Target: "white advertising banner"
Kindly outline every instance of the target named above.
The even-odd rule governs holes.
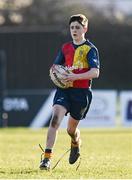
[[[100,127],[111,126],[115,126],[116,124],[116,110],[117,96],[117,92],[114,90],[93,90],[93,97],[91,105],[89,110],[86,116],[86,118],[80,121],[79,127]],[[62,122],[61,127],[65,127],[67,123],[67,117],[65,117]]]
[[[121,120],[123,121],[121,121],[123,125],[127,126],[132,127],[132,91],[123,91],[120,93],[120,97],[121,111]]]

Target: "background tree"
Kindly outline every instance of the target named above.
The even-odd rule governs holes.
[[[17,25],[36,25],[34,26],[41,25],[57,25],[59,24],[64,25],[66,21],[69,16],[75,13],[81,12],[85,14],[90,18],[88,19],[94,18],[96,24],[99,24],[100,22],[107,21],[113,24],[114,23],[120,23],[131,24],[132,26],[132,2],[129,0],[120,1],[114,0],[109,1],[107,0],[103,1],[79,0],[29,0],[0,0],[0,24],[1,26],[10,25],[8,26]],[[123,10],[122,7],[125,6],[128,11]]]

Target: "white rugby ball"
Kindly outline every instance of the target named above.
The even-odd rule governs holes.
[[[61,65],[53,65],[50,70],[50,75],[51,79],[55,85],[61,88],[65,88],[72,87],[72,83],[73,84],[71,81],[67,81],[64,79],[62,78],[64,77],[63,73],[66,73],[64,72],[69,73],[70,73],[70,72],[67,67],[65,67]]]

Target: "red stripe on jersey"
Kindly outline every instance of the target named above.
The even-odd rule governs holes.
[[[75,50],[73,45],[71,44],[73,43],[67,43],[63,45],[62,50],[63,53],[65,58],[65,66],[71,67],[73,63],[74,56]]]

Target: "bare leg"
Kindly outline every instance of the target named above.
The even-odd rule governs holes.
[[[62,120],[67,110],[62,106],[60,105],[54,105],[53,110],[53,112],[49,127],[47,135],[46,146],[44,154],[44,158],[40,163],[39,169],[40,168],[42,170],[49,170],[51,166],[51,165],[52,149],[55,143],[57,134],[57,131]]]
[[[77,127],[79,123],[79,122],[80,121],[76,120],[70,116],[69,119],[68,124],[67,131],[71,138],[73,142],[78,142],[80,137],[80,131]]]
[[[50,124],[47,135],[46,145],[46,149],[52,149],[55,143],[56,139],[59,126],[66,112],[66,110],[63,106],[59,105],[54,105],[53,110],[53,114],[51,119]]]

